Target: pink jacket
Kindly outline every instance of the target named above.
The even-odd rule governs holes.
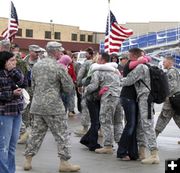
[[[151,57],[144,55],[146,56],[143,56],[139,58],[137,59],[139,60],[131,61],[129,65],[129,69],[134,69],[137,65],[142,64],[143,64],[147,63],[151,61]]]

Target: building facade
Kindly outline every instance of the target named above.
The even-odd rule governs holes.
[[[97,52],[99,49],[99,43],[103,41],[104,41],[104,36],[105,38],[104,32],[99,32],[80,30],[81,29],[77,26],[72,26],[59,24],[55,24],[52,20],[48,23],[39,22],[23,20],[19,20],[19,28],[18,33],[14,41],[15,43],[19,44],[20,48],[26,50],[28,49],[28,45],[33,44],[37,44],[41,46],[41,47],[45,47],[46,43],[51,40],[57,41],[62,43],[64,48],[74,52],[86,49],[88,47],[93,47]],[[122,24],[124,27],[132,29],[134,33],[133,36],[140,35],[147,33],[156,32],[162,29],[164,29],[176,27],[179,25],[179,22],[150,22],[148,23],[130,23]],[[8,19],[0,17],[0,33],[7,28],[8,23]],[[1,36],[0,39],[4,39]]]
[[[63,43],[63,47],[65,44],[65,48],[73,51],[77,51],[82,50],[88,47],[93,47],[97,52],[99,48],[99,44],[100,40],[104,39],[104,33],[89,31],[82,30],[77,26],[72,26],[57,24],[55,24],[51,21],[48,23],[29,21],[23,20],[19,20],[19,27],[17,35],[14,41],[15,42],[19,43],[21,48],[23,49],[27,49],[28,44],[38,44],[43,47],[44,47],[47,42],[51,40],[57,41]],[[2,33],[5,28],[7,28],[8,23],[8,19],[6,18],[0,18],[0,24],[1,22],[0,29],[0,33]]]

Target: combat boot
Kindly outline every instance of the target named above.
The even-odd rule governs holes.
[[[99,154],[112,154],[113,153],[113,149],[112,146],[105,146],[102,148],[96,149],[95,152]]]
[[[24,133],[20,135],[20,139],[18,140],[18,144],[26,144],[27,141],[29,136],[27,132]]]
[[[61,160],[59,170],[59,172],[76,172],[80,170],[80,166],[79,165],[75,165],[71,164],[67,161],[63,160]]]
[[[159,156],[158,155],[158,151],[157,150],[153,150],[152,152],[151,150],[151,155],[147,158],[142,160],[141,163],[146,164],[159,164],[160,162]]]
[[[88,130],[88,127],[84,127],[81,129],[79,129],[74,132],[77,136],[82,136],[86,134]]]
[[[32,163],[31,165],[32,160],[32,156],[28,156],[24,158],[26,159],[24,165],[24,170],[27,171],[31,170],[32,168]]]
[[[139,149],[139,160],[141,160],[145,159],[145,147],[144,146],[140,146]]]

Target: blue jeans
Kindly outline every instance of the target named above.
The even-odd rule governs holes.
[[[124,129],[120,140],[118,144],[117,156],[118,158],[122,158],[129,155],[130,159],[135,160],[138,158],[138,152],[136,134],[137,119],[138,111],[138,106],[136,101],[132,99],[124,98],[126,97],[121,97],[121,103],[124,110],[126,120],[126,124]]]
[[[0,115],[0,173],[15,173],[15,156],[16,146],[19,136],[20,128],[22,119],[21,115],[15,116],[4,116]]]

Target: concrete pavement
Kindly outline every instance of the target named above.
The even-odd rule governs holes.
[[[80,173],[120,173],[118,172],[125,173],[134,173],[138,172],[143,173],[165,173],[165,160],[174,158],[175,159],[180,158],[180,145],[177,144],[177,141],[180,140],[180,131],[172,119],[162,134],[158,138],[158,143],[160,159],[161,160],[160,164],[154,165],[144,165],[137,161],[121,161],[116,158],[116,152],[117,146],[114,147],[114,151],[113,155],[97,154],[93,152],[88,151],[84,146],[79,143],[80,138],[75,136],[73,132],[76,129],[80,127],[80,118],[81,117],[77,116],[69,119],[69,125],[71,133],[72,153],[72,158],[70,161],[81,166],[81,170]],[[52,135],[50,132],[48,132],[43,143],[39,152],[33,159],[32,165],[33,169],[28,173],[58,173],[59,159],[57,156],[57,151],[56,144]],[[23,165],[24,159],[23,154],[25,146],[23,145],[17,145],[17,152],[16,159],[17,169],[16,173],[27,173],[27,171],[23,171]]]

